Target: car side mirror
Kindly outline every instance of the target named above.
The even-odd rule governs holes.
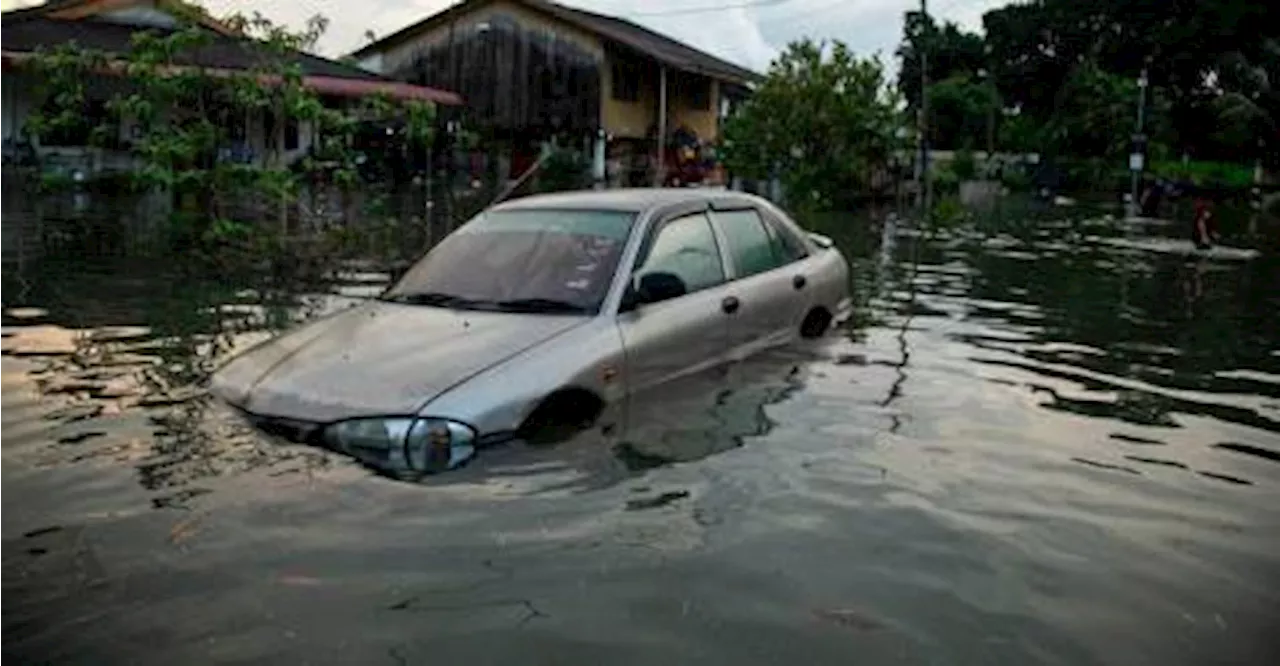
[[[631,301],[633,306],[664,301],[685,295],[689,291],[683,280],[674,274],[665,272],[651,272],[643,275],[637,280],[633,289]]]

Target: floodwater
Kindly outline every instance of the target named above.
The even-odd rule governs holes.
[[[375,293],[388,278],[375,270],[347,271],[341,281],[299,292],[246,278],[237,284],[173,278],[163,261],[79,258],[65,241],[4,271],[3,460],[4,656],[20,663],[717,664],[1270,664],[1280,651],[1280,264],[1273,226],[1227,225],[1225,242],[1262,248],[1260,257],[1194,257],[1143,240],[1182,235],[1159,225],[1124,225],[1089,212],[1061,209],[987,215],[926,235],[903,223],[840,216],[813,223],[837,239],[854,264],[857,316],[823,341],[775,351],[671,391],[667,417],[641,432],[583,435],[555,446],[512,445],[484,451],[468,467],[412,483],[385,478],[333,454],[275,442],[251,430],[191,385],[228,354],[286,326]]]

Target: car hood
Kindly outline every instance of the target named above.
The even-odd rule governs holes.
[[[313,322],[243,353],[215,373],[210,384],[215,395],[253,414],[316,422],[326,422],[362,416],[413,414],[437,395],[482,371],[586,321],[587,317],[483,312],[377,302],[371,302]]]

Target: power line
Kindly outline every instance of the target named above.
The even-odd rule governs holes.
[[[836,0],[833,2],[827,3],[807,8],[800,8],[800,11],[787,15],[782,16],[775,20],[771,20],[770,22],[777,25],[788,25],[800,19],[804,19],[821,12],[834,9],[840,6],[849,4],[849,0]]]
[[[792,0],[754,0],[756,1],[713,6],[708,6],[649,12],[625,12],[627,16],[642,17],[668,16],[712,12],[732,9],[766,7],[786,3]]]

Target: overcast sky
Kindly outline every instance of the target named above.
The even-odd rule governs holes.
[[[862,56],[878,52],[894,72],[893,54],[901,37],[903,11],[919,6],[914,0],[559,0],[564,4],[628,18],[708,52],[763,72],[771,60],[787,42],[802,37],[841,39]],[[321,53],[335,58],[366,44],[363,34],[369,29],[382,37],[454,3],[454,0],[201,0],[216,16],[232,11],[264,13],[268,18],[300,27],[310,15],[323,14],[332,21],[319,46]],[[1009,0],[935,0],[929,10],[940,18],[955,21],[972,30],[980,27],[982,13],[993,7],[1009,4]],[[5,8],[32,3],[24,0],[0,0]],[[712,11],[690,12],[700,8],[716,8]]]

